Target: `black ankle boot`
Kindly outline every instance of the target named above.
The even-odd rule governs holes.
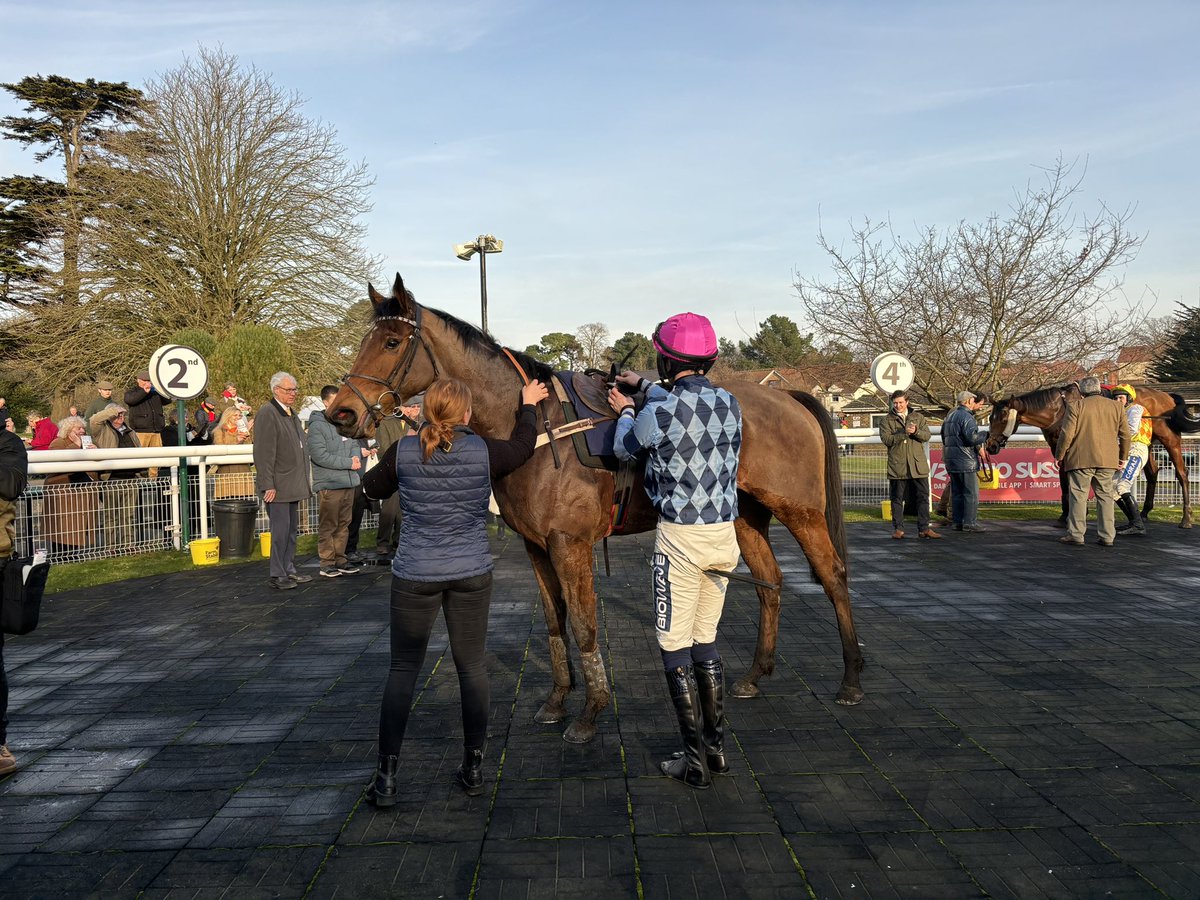
[[[483,755],[482,749],[464,749],[463,761],[456,771],[455,776],[456,781],[462,786],[466,794],[470,796],[477,796],[483,793],[482,759]]]
[[[689,666],[666,670],[666,675],[669,691],[676,711],[684,748],[683,755],[660,763],[660,770],[668,776],[697,789],[706,789],[712,784],[706,767],[701,735],[703,716],[693,669]]]
[[[398,764],[398,756],[389,756],[379,755],[376,773],[366,793],[366,798],[369,803],[380,808],[390,807],[396,804],[397,800],[396,779]]]

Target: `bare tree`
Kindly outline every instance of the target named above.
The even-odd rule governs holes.
[[[337,325],[371,274],[372,261],[362,249],[364,229],[358,217],[369,209],[366,193],[372,183],[363,164],[348,164],[331,128],[304,117],[300,98],[275,86],[269,77],[221,50],[204,50],[146,87],[147,102],[132,129],[113,135],[106,145],[105,162],[83,172],[97,211],[90,242],[106,288],[74,316],[68,311],[38,321],[35,353],[60,370],[131,372],[142,365],[155,344],[182,327],[203,326],[219,339],[241,325],[270,325],[288,336],[300,368],[314,376],[343,371]]]
[[[609,342],[610,333],[608,327],[602,323],[597,322],[583,325],[576,331],[575,336],[581,349],[579,362],[586,368],[599,368],[606,367],[611,348]]]
[[[1127,230],[1132,210],[1114,212],[1102,205],[1094,216],[1078,218],[1072,206],[1082,181],[1062,159],[1045,171],[1044,184],[1017,193],[1007,218],[994,214],[981,224],[960,223],[944,235],[931,226],[912,242],[899,238],[889,226],[868,221],[853,230],[847,246],[837,246],[822,231],[818,241],[833,262],[834,276],[828,281],[798,277],[794,285],[815,329],[825,339],[874,353],[895,349],[913,360],[916,384],[947,409],[953,407],[953,393],[967,387],[991,393],[1035,386],[1062,378],[1065,369],[1114,351],[1142,318],[1139,306],[1117,303],[1121,267],[1135,256],[1141,240]]]

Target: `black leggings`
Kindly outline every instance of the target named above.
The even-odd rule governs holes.
[[[451,651],[459,677],[465,749],[483,749],[486,739],[490,697],[485,654],[485,646],[493,574],[489,572],[471,578],[440,582],[419,582],[393,577],[391,595],[391,663],[380,712],[379,753],[386,756],[399,754],[411,708],[417,678],[439,607],[444,611]]]

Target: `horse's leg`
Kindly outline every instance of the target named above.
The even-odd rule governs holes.
[[[782,574],[769,542],[770,511],[747,494],[739,494],[739,518],[735,520],[735,530],[741,555],[755,578],[773,584],[781,584]],[[755,586],[760,605],[758,638],[753,663],[749,671],[732,685],[730,692],[734,697],[747,698],[758,696],[760,692],[757,683],[762,676],[772,674],[774,670],[781,597],[781,590]]]
[[[836,702],[842,705],[857,705],[864,697],[859,675],[865,663],[857,639],[851,608],[845,563],[838,555],[833,545],[823,513],[816,509],[785,504],[773,510],[776,517],[785,525],[802,547],[813,571],[834,607],[843,651],[844,671]]]
[[[549,557],[539,546],[526,540],[525,545],[538,584],[548,631],[549,649],[553,683],[551,693],[534,716],[534,721],[543,724],[562,722],[567,716],[565,698],[574,687],[574,677],[565,640],[567,609],[562,597],[562,589]]]
[[[1141,515],[1143,521],[1147,520],[1150,512],[1154,507],[1154,503],[1158,478],[1159,466],[1154,454],[1151,452],[1147,454],[1146,464],[1143,473],[1145,477],[1146,484]]]
[[[569,743],[586,743],[595,736],[597,716],[610,704],[610,691],[602,656],[598,643],[597,608],[594,584],[592,546],[584,540],[558,532],[551,532],[547,541],[549,555],[562,590],[570,625],[580,652],[586,687],[585,710],[566,728],[563,737]]]
[[[1175,474],[1181,490],[1183,514],[1179,527],[1189,529],[1193,526],[1191,508],[1187,466],[1182,454],[1182,443],[1178,435],[1171,431],[1169,440],[1164,443],[1175,469]]]

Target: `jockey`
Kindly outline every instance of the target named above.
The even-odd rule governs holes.
[[[1128,523],[1118,528],[1118,532],[1125,535],[1146,535],[1146,529],[1139,510],[1134,490],[1135,480],[1147,461],[1152,434],[1152,421],[1146,416],[1144,407],[1136,401],[1137,394],[1135,388],[1128,384],[1121,384],[1112,390],[1113,398],[1124,407],[1131,436],[1131,447],[1128,459],[1118,473],[1115,488],[1118,505],[1127,517]]]
[[[621,373],[608,401],[619,414],[615,437],[615,454],[623,460],[648,450],[644,485],[659,515],[652,565],[655,627],[669,690],[683,739],[684,752],[660,764],[661,772],[694,788],[709,788],[711,775],[729,771],[724,752],[723,665],[715,641],[725,599],[726,581],[720,574],[732,571],[740,560],[734,526],[739,511],[736,482],[742,435],[741,411],[737,399],[705,378],[718,354],[717,338],[707,317],[684,312],[661,323],[653,335],[660,375],[670,390],[651,384],[632,372]],[[637,387],[646,392],[646,403],[639,414],[620,387]]]

